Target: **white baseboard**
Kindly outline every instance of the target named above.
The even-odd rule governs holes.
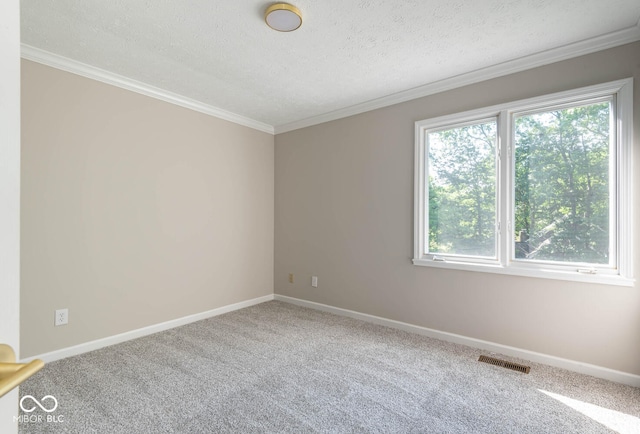
[[[73,356],[184,325],[272,300],[276,300],[352,318],[368,322],[471,347],[545,364],[604,379],[640,388],[640,376],[595,365],[580,362],[500,344],[427,328],[354,311],[286,296],[276,294],[256,298],[157,324],[66,348],[23,359],[22,364],[35,359],[40,359],[47,363]]]
[[[291,297],[275,294],[274,299],[280,301],[352,318],[413,333],[422,335],[441,340],[497,353],[565,369],[576,372],[640,388],[640,376],[607,368],[522,349],[432,329],[349,310]]]
[[[266,296],[260,297],[221,307],[211,310],[168,321],[96,340],[31,357],[20,360],[23,364],[35,359],[40,359],[47,363],[99,349],[105,347],[134,339],[170,329],[244,308],[269,301],[274,300],[274,295],[272,294]]]

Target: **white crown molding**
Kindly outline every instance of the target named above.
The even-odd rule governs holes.
[[[269,301],[274,299],[273,293],[265,296],[244,301],[207,311],[160,323],[134,330],[92,341],[61,349],[35,356],[22,359],[21,362],[26,363],[36,359],[40,359],[47,363],[85,353],[116,344],[135,339],[170,329],[238,310]]]
[[[274,294],[275,300],[355,319],[429,337],[470,347],[501,354],[572,371],[640,388],[640,376],[633,374],[595,365],[585,363],[527,350],[437,330],[358,312],[287,296]]]
[[[248,127],[271,134],[279,134],[347,117],[468,85],[599,51],[640,40],[640,21],[635,26],[622,30],[549,50],[438,81],[404,91],[309,118],[275,126],[269,125],[150,85],[24,44],[21,53],[22,58],[29,60],[129,90]]]
[[[464,86],[515,73],[615,47],[640,40],[640,21],[634,26],[626,29],[534,54],[431,83],[411,89],[313,117],[275,126],[275,134],[279,134],[327,122],[355,115],[404,102]]]
[[[74,60],[25,44],[21,44],[21,57],[25,59],[46,65],[128,90],[173,104],[231,122],[274,135],[274,127],[270,125],[206,104],[190,98],[152,86],[148,84],[89,65]]]

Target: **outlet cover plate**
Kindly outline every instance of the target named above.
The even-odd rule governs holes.
[[[68,309],[59,309],[55,311],[55,318],[54,325],[57,326],[64,325],[68,324]]]

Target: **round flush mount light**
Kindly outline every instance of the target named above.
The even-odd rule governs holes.
[[[302,17],[299,9],[292,5],[285,3],[275,3],[268,7],[265,12],[265,21],[268,26],[277,31],[286,32],[294,31],[300,27],[302,23]]]

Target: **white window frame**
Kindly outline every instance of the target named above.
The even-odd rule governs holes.
[[[414,265],[463,270],[626,286],[633,285],[633,119],[633,78],[611,82],[567,91],[415,122],[414,223]],[[611,199],[611,225],[615,225],[615,239],[611,240],[613,265],[606,264],[601,266],[519,260],[514,258],[514,234],[511,228],[514,211],[515,166],[514,149],[515,133],[513,129],[515,117],[524,113],[541,110],[606,97],[613,97],[615,146],[610,171],[614,195]],[[497,118],[498,142],[496,147],[497,207],[496,235],[497,241],[496,259],[491,259],[426,253],[428,245],[428,198],[426,137],[429,132],[450,128],[491,118]]]

